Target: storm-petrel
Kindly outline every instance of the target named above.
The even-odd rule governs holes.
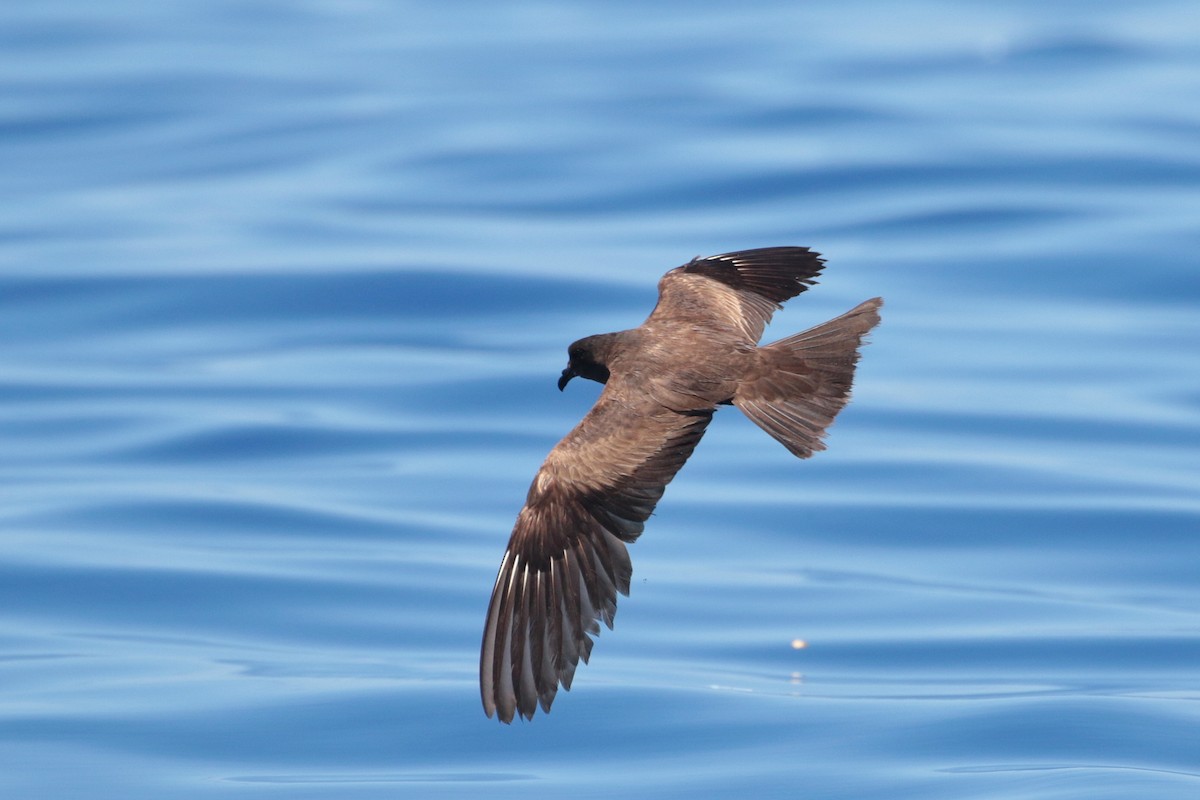
[[[575,375],[605,384],[597,402],[576,427],[551,451],[532,483],[503,558],[487,612],[480,663],[481,697],[486,714],[510,723],[516,713],[531,720],[539,703],[547,713],[560,685],[569,690],[579,659],[587,661],[601,620],[611,629],[618,592],[628,595],[632,569],[626,545],[637,539],[665,488],[695,448],[718,406],[733,404],[795,455],[804,459],[824,447],[821,436],[847,402],[863,338],[878,322],[882,299],[874,298],[821,325],[759,348],[758,342],[774,311],[813,284],[825,261],[806,247],[770,247],[699,258],[666,273],[659,283],[659,303],[639,328],[585,337],[569,346],[569,362],[557,383],[561,391]]]

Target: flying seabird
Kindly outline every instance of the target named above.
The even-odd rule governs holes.
[[[665,488],[695,448],[718,406],[733,404],[797,457],[806,458],[824,447],[821,437],[847,402],[863,338],[879,321],[880,298],[872,299],[821,325],[761,347],[757,344],[774,311],[816,282],[825,260],[806,247],[769,247],[696,258],[660,279],[658,304],[639,328],[585,337],[569,346],[569,362],[557,383],[561,391],[574,376],[605,384],[597,402],[576,427],[552,449],[533,481],[503,557],[486,616],[480,659],[481,698],[486,714],[509,724],[516,714],[531,720],[539,704],[548,713],[560,685],[569,690],[579,660],[587,661],[602,620],[611,630],[618,592],[628,596],[632,569],[626,545],[637,540]]]

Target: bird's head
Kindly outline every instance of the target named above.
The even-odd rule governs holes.
[[[612,344],[613,334],[599,334],[576,341],[568,347],[569,361],[558,381],[558,387],[561,392],[573,377],[582,377],[604,384],[609,379],[610,373],[607,364],[607,356]]]

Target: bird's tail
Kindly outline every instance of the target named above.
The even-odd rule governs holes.
[[[882,304],[882,298],[874,298],[823,324],[757,349],[757,363],[740,385],[732,401],[748,417],[798,457],[805,458],[826,447],[820,439],[848,400],[860,348],[866,335],[880,320],[878,310]]]

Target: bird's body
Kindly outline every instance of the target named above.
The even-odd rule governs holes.
[[[878,321],[879,299],[871,300],[822,325],[763,347],[757,344],[774,310],[813,283],[824,262],[805,247],[762,248],[697,259],[667,273],[659,283],[659,302],[645,323],[631,330],[585,337],[571,345],[559,388],[578,375],[606,384],[590,412],[550,453],[535,478],[517,520],[495,584],[485,625],[480,670],[482,700],[486,713],[509,723],[516,713],[531,719],[539,703],[547,712],[560,684],[569,689],[578,660],[587,660],[601,619],[611,628],[618,593],[627,594],[632,571],[626,544],[635,541],[668,483],[691,454],[719,405],[733,404],[796,455],[806,457],[822,447],[821,435],[846,403],[862,338]]]

